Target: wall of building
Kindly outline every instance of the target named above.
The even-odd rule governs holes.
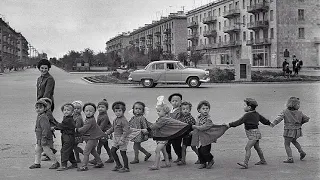
[[[172,31],[173,31],[173,38],[174,36],[173,43],[173,52],[176,57],[179,53],[186,52],[187,50],[187,20],[185,19],[176,19],[172,22],[174,23]]]

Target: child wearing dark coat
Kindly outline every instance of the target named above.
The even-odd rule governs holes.
[[[243,163],[236,163],[240,166],[245,169],[248,169],[248,162],[250,158],[251,154],[251,148],[254,147],[257,152],[260,159],[260,161],[254,164],[257,165],[266,165],[267,163],[265,159],[262,151],[259,144],[259,140],[261,139],[261,134],[258,128],[259,122],[260,122],[265,125],[271,125],[271,122],[262,116],[255,110],[258,105],[258,104],[255,99],[250,98],[246,98],[244,101],[244,110],[246,113],[238,120],[227,124],[228,127],[236,127],[242,124],[244,124],[245,128],[245,130],[248,140],[247,144],[245,148],[246,152],[245,159]]]
[[[76,128],[81,128],[84,124],[82,114],[81,115],[83,105],[82,101],[76,101],[72,102],[72,104],[74,107],[74,112],[73,117],[75,124]],[[74,146],[74,152],[77,163],[81,163],[80,156],[79,158],[79,153],[83,154],[83,149],[78,146],[78,144],[83,142],[82,136],[78,134],[76,134],[76,140]]]
[[[77,163],[73,152],[75,141],[75,127],[76,129],[75,123],[73,117],[74,106],[70,103],[67,103],[61,107],[61,110],[64,114],[62,122],[57,124],[55,128],[56,130],[60,130],[61,132],[61,140],[62,144],[61,151],[61,167],[56,170],[60,171],[64,171],[70,169],[77,168]],[[69,160],[72,165],[68,167],[67,168],[67,163]]]

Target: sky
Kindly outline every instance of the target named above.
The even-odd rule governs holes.
[[[111,38],[122,32],[131,31],[150,23],[154,20],[159,20],[161,16],[166,16],[171,12],[176,12],[184,9],[185,12],[213,1],[214,0],[0,0],[0,17],[4,18],[9,25],[18,32],[21,32],[32,46],[36,48],[40,53],[44,52],[48,54],[48,57],[55,57],[59,58],[66,54],[71,50],[82,51],[86,48],[90,48],[96,53],[101,52],[105,52],[105,43]]]

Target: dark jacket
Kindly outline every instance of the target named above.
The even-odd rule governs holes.
[[[83,127],[84,123],[83,119],[81,114],[76,114],[76,112],[73,116],[73,117],[75,124],[76,128],[78,128]]]
[[[103,113],[99,113],[99,115],[97,117],[97,123],[102,131],[105,132],[112,127],[112,126],[109,119],[108,114],[105,112],[101,112]]]
[[[95,140],[100,138],[106,136],[104,133],[97,124],[95,119],[93,115],[92,117],[86,117],[83,127],[79,128],[77,128],[77,132],[83,135],[84,140]]]
[[[46,97],[52,100],[52,110],[54,107],[54,100],[53,98],[55,85],[55,81],[53,77],[48,73],[44,75],[41,75],[37,80],[37,100],[40,100],[38,99]]]
[[[41,142],[41,145],[48,145],[46,144],[48,140],[52,140],[53,138],[50,126],[49,120],[46,114],[44,113],[43,113],[39,115],[38,114],[35,127],[35,131],[37,142]]]
[[[250,111],[252,112],[248,112],[245,114],[238,120],[234,122],[230,123],[229,124],[230,127],[235,127],[240,125],[243,124],[245,125],[245,129],[247,130],[254,129],[258,129],[259,121],[263,124],[266,125],[270,125],[271,122],[262,116],[257,112],[255,111]]]
[[[74,116],[64,116],[62,122],[57,125],[55,129],[60,130],[62,134],[73,135],[75,134],[75,127],[76,129],[75,123],[73,117]]]

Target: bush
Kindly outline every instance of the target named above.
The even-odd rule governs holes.
[[[130,75],[130,72],[126,71],[124,72],[122,72],[119,77],[119,79],[126,80],[127,80],[129,75]]]
[[[215,68],[213,69],[208,69],[210,78],[210,82],[229,82],[235,79],[235,70],[233,69],[225,69]]]
[[[120,73],[117,71],[115,71],[111,73],[111,76],[113,76],[117,78],[121,77],[120,76]]]

